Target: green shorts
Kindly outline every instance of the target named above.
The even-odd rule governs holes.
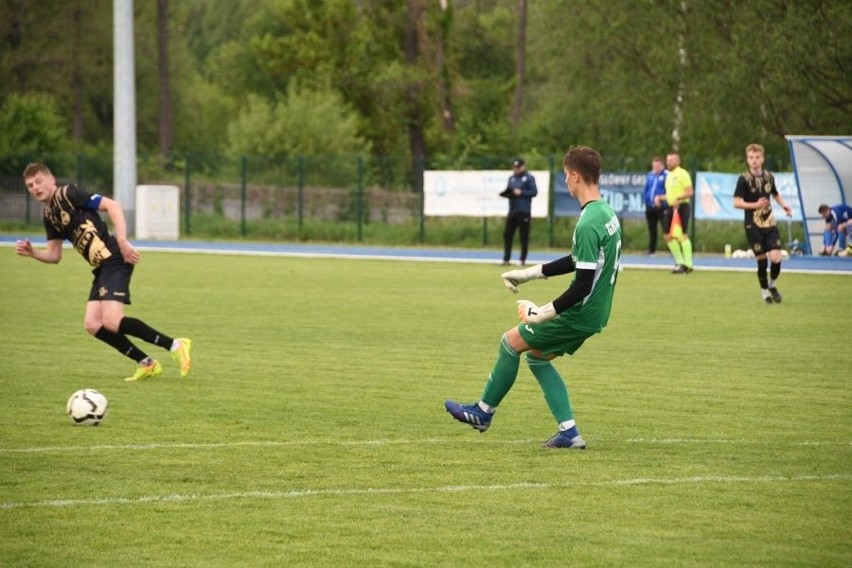
[[[597,331],[580,330],[571,326],[569,322],[558,317],[552,320],[536,324],[519,324],[518,329],[521,336],[529,346],[545,355],[552,355],[560,356],[566,354],[572,355],[584,343],[586,339],[600,332]]]

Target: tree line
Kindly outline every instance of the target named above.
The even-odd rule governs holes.
[[[208,0],[144,2],[134,3],[138,146],[140,154],[159,155],[166,166],[185,154],[212,165],[224,156],[370,156],[404,161],[412,174],[425,167],[478,167],[486,157],[561,155],[569,144],[588,144],[600,149],[609,168],[646,169],[650,156],[674,150],[701,159],[705,169],[742,168],[744,147],[751,142],[761,142],[780,168],[789,166],[784,134],[850,134],[852,124],[852,3],[844,0],[546,0]],[[110,152],[113,127],[112,85],[113,7],[112,0],[0,0],[0,169],[19,165],[8,156]]]

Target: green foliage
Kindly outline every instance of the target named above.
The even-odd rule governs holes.
[[[272,103],[259,97],[250,97],[246,107],[229,126],[229,153],[237,155],[283,156],[330,154],[353,155],[370,152],[368,143],[358,135],[358,116],[347,107],[336,91],[301,89],[294,85],[280,102]]]
[[[510,125],[510,111],[517,85],[518,4],[489,0],[450,3],[446,12],[438,2],[422,0],[375,2],[292,0],[197,0],[169,3],[169,66],[174,129],[173,161],[191,153],[207,168],[233,144],[228,133],[248,120],[246,113],[264,114],[256,101],[267,101],[270,116],[292,104],[310,114],[325,110],[328,99],[343,108],[345,142],[376,157],[401,155],[409,188],[422,156],[411,156],[413,133],[424,132],[426,159],[446,163],[474,163],[480,155],[561,154],[569,145],[583,143],[597,147],[608,162],[642,162],[673,147],[676,126],[681,153],[689,160],[741,164],[744,144],[762,142],[773,169],[789,169],[785,134],[837,134],[852,124],[848,63],[852,57],[852,3],[840,0],[792,3],[780,0],[680,2],[676,1],[529,2],[523,108],[518,133]],[[11,0],[0,5],[0,101],[15,93],[44,93],[51,97],[64,125],[63,146],[82,151],[110,145],[113,131],[111,3],[43,1],[26,5]],[[135,5],[138,136],[141,155],[157,152],[160,98],[155,1]],[[334,121],[320,116],[294,121],[294,127],[307,123],[311,137],[302,146],[328,154],[316,123],[324,123],[336,135]],[[319,107],[291,99],[315,93],[323,100]],[[272,153],[282,144],[258,144]],[[675,107],[683,113],[683,124],[676,125]],[[302,137],[289,130],[286,139]]]
[[[0,144],[0,156],[15,155],[27,155],[35,157],[45,154],[59,152],[67,149],[67,131],[56,100],[50,95],[43,93],[13,93],[7,96],[0,107]]]
[[[190,376],[182,380],[165,350],[149,349],[166,367],[159,378],[130,385],[132,362],[83,333],[80,317],[91,276],[79,257],[48,267],[5,251],[0,260],[4,283],[0,305],[0,397],[9,411],[0,414],[0,556],[8,566],[64,566],[97,562],[109,566],[455,566],[478,563],[503,566],[637,566],[845,566],[850,556],[852,425],[846,360],[837,356],[843,340],[826,340],[825,330],[838,328],[838,314],[852,311],[847,276],[782,274],[784,304],[768,307],[760,302],[754,274],[698,271],[684,279],[654,270],[627,270],[620,275],[610,326],[573,355],[553,362],[568,383],[577,420],[590,448],[584,452],[552,452],[538,446],[556,430],[538,386],[525,365],[488,432],[481,435],[453,421],[442,408],[442,399],[476,400],[495,358],[501,332],[516,323],[514,299],[499,282],[500,266],[368,260],[271,258],[146,252],[134,273],[131,314],[170,334],[192,336],[195,362]],[[98,428],[72,427],[63,413],[66,397],[80,387],[98,388],[111,402],[110,416]],[[673,303],[690,318],[679,358],[673,358],[670,320],[660,309]],[[524,294],[533,300],[552,298],[566,287],[566,277],[524,284]]]

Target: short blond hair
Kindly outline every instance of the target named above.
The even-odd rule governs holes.
[[[49,168],[45,165],[41,163],[29,163],[26,167],[23,173],[24,180],[28,179],[37,175],[38,174],[42,174],[50,176],[52,173]]]
[[[752,152],[756,152],[761,154],[765,154],[764,148],[762,145],[754,143],[750,144],[746,147],[746,153]]]

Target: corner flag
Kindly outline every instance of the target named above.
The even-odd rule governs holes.
[[[671,238],[675,238],[679,240],[683,237],[683,228],[682,223],[678,209],[674,207],[670,228],[669,235]]]

